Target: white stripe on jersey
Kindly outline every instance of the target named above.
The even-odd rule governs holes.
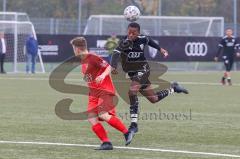
[[[217,45],[220,47],[223,47],[223,45],[221,44]]]
[[[144,35],[139,35],[138,38],[146,38],[146,36]]]
[[[121,53],[119,50],[115,49],[112,51],[119,53]]]
[[[149,42],[149,38],[147,36],[143,35],[139,35],[138,38],[142,39],[146,38],[147,41],[146,42],[147,46]]]
[[[225,36],[221,39],[225,39],[228,38],[228,36]],[[235,38],[235,36],[231,36],[230,38],[236,39]]]

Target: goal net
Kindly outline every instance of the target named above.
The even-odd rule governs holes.
[[[142,16],[137,21],[141,26],[142,33],[153,36],[200,36],[204,37],[208,36],[223,36],[224,28],[224,17],[186,17],[164,16]],[[89,17],[89,18],[86,26],[84,32],[85,35],[111,35],[113,32],[119,35],[126,35],[126,28],[129,22],[123,16],[119,15],[93,15]]]
[[[26,13],[4,12],[0,12],[0,31],[4,33],[5,34],[5,38],[7,50],[6,55],[6,64],[5,68],[7,72],[15,72],[13,73],[21,72],[25,72],[26,70],[26,55],[25,46],[27,38],[31,35],[32,35],[36,38],[37,38],[33,24],[30,21],[27,14]],[[38,49],[38,54],[36,66],[36,72],[40,72],[44,73],[45,71],[44,66],[42,60],[40,51]]]

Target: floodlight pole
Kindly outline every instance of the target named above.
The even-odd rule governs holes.
[[[158,16],[162,16],[162,0],[159,0],[158,5]],[[158,21],[158,35],[161,35],[162,23],[161,21]]]
[[[81,34],[81,22],[82,8],[82,0],[79,0],[78,3],[78,34]]]
[[[159,0],[158,9],[158,16],[162,16],[162,0]]]
[[[238,32],[237,29],[237,0],[233,0],[233,8],[234,6],[233,13],[233,18],[234,20],[233,19],[234,23],[234,34],[236,37]]]
[[[6,0],[3,0],[3,12],[6,12]]]

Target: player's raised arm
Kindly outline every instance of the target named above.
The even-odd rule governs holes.
[[[121,53],[122,53],[130,48],[132,48],[133,42],[125,37],[125,38],[119,41],[118,46],[118,47],[113,50],[113,53],[112,58],[110,64],[111,65],[113,69],[112,73],[114,74],[118,73],[116,71],[118,63]]]
[[[152,47],[158,50],[159,50],[160,53],[165,57],[169,56],[168,55],[168,51],[160,47],[160,45],[158,44],[153,40],[149,37],[146,39],[148,40],[147,44]]]
[[[113,52],[112,57],[110,63],[110,64],[112,68],[112,74],[117,74],[118,73],[117,70],[118,63],[121,52],[120,49],[116,48]]]

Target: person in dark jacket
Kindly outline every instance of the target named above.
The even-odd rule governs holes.
[[[4,64],[6,52],[6,41],[4,37],[4,32],[0,32],[0,73],[2,74],[6,74],[6,71],[4,69]]]
[[[27,38],[26,43],[26,55],[27,59],[26,70],[27,73],[30,73],[30,64],[31,66],[31,73],[35,74],[33,73],[35,73],[35,68],[36,60],[38,52],[38,43],[36,39],[35,39],[33,35],[31,35]]]

